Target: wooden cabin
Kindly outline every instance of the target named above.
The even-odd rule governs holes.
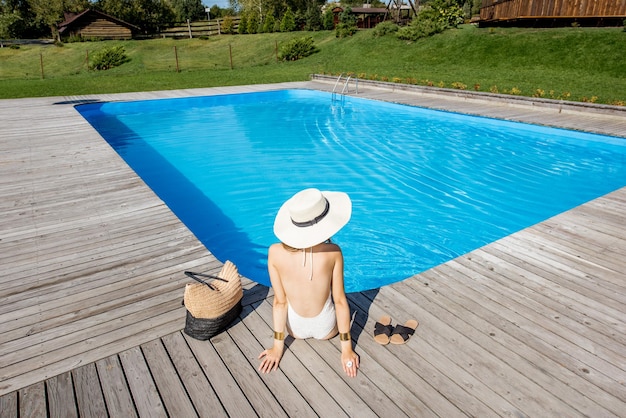
[[[575,24],[583,26],[622,26],[626,16],[626,0],[483,0],[481,4],[479,26],[528,26],[535,27],[568,26]]]
[[[357,27],[363,29],[367,29],[374,28],[379,23],[384,21],[389,11],[387,8],[356,7],[351,7],[351,13],[357,17]],[[339,6],[332,9],[334,16],[334,25],[336,26],[339,22],[339,15],[345,10]]]
[[[65,39],[76,37],[86,39],[108,40],[117,39],[131,39],[135,33],[139,32],[140,28],[131,24],[103,13],[95,10],[88,9],[83,12],[78,14],[70,13],[65,13],[65,21],[58,25],[59,39]]]

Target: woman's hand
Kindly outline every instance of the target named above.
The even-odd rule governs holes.
[[[350,348],[349,348],[342,350],[341,360],[344,372],[350,377],[355,377],[357,374],[357,370],[359,367],[359,356]]]
[[[270,349],[265,350],[257,357],[262,360],[258,370],[263,373],[268,373],[277,370],[281,357],[282,359],[283,349],[282,347],[278,348],[274,346]]]

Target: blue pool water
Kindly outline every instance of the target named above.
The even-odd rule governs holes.
[[[297,191],[309,187],[347,192],[353,200],[353,216],[349,224],[333,238],[344,251],[347,291],[364,290],[399,281],[626,185],[626,139],[561,130],[349,97],[338,103],[328,93],[303,90],[283,90],[266,92],[143,101],[86,104],[76,108],[83,115],[220,261],[231,259],[245,276],[264,284],[270,284],[266,268],[267,247],[276,240],[272,231],[274,216],[281,204]]]

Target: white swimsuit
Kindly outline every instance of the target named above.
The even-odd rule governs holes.
[[[327,337],[336,326],[336,317],[335,308],[331,298],[330,292],[327,301],[319,314],[314,317],[303,317],[298,314],[292,309],[291,304],[288,303],[288,313],[287,317],[288,325],[293,337],[304,339],[308,338],[323,339]]]

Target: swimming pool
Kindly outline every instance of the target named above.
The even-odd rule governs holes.
[[[626,185],[626,143],[624,139],[451,113],[351,97],[333,102],[329,93],[305,90],[281,90],[264,92],[128,102],[96,103],[78,106],[79,111],[220,261],[231,259],[245,276],[264,284],[269,284],[266,268],[267,247],[277,239],[272,234],[273,219],[282,202],[299,190],[309,187],[347,192],[353,200],[353,216],[349,224],[333,238],[344,251],[347,291],[354,291],[374,288],[406,278]]]

